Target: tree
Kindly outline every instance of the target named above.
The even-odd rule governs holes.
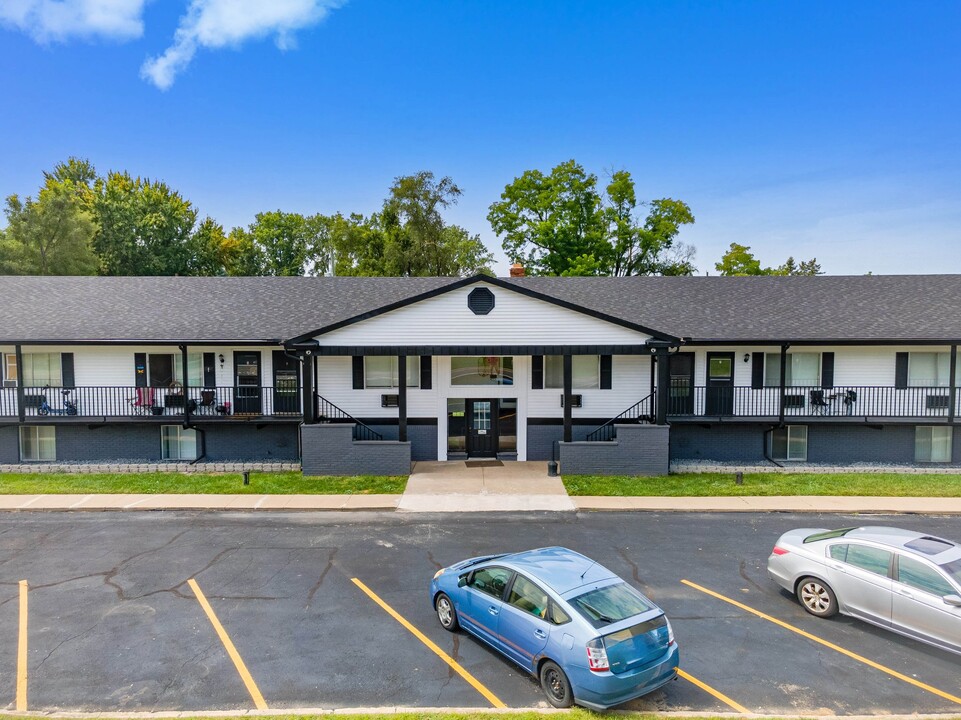
[[[573,160],[557,165],[548,176],[537,170],[529,170],[506,187],[501,199],[490,206],[488,218],[495,233],[503,236],[503,247],[510,260],[523,263],[532,275],[612,275],[693,274],[693,248],[677,241],[681,226],[694,222],[693,212],[682,201],[665,198],[650,202],[648,215],[643,219],[637,214],[638,204],[633,177],[625,170],[612,172],[603,197],[597,190],[597,178]]]
[[[22,200],[15,194],[7,198],[5,212],[9,224],[0,244],[0,271],[10,274],[49,275],[96,275],[98,261],[91,244],[96,231],[96,224],[78,196],[78,190],[71,180],[56,181],[48,178],[47,184],[39,192],[36,201],[29,197]]]
[[[797,264],[793,257],[789,257],[784,264],[777,268],[764,268],[750,251],[750,247],[731,242],[729,250],[722,256],[721,261],[715,264],[715,268],[724,276],[756,276],[767,275],[794,276],[803,275],[812,276],[822,274],[821,269],[815,258]]]
[[[325,274],[329,264],[326,219],[319,215],[306,217],[298,213],[288,213],[279,210],[256,214],[254,222],[246,229],[235,229],[231,234],[231,243],[237,251],[233,269],[235,274],[274,276],[296,276]]]
[[[207,217],[199,223],[188,241],[188,254],[190,259],[188,265],[188,274],[199,276],[220,276],[228,274],[228,266],[231,260],[228,240],[223,227],[211,218]]]

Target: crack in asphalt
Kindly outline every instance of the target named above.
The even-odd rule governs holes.
[[[429,561],[437,570],[442,569],[443,566],[434,558],[432,552],[428,550],[427,553],[427,557]]]
[[[739,574],[746,582],[753,586],[762,593],[766,593],[766,589],[757,582],[748,576],[746,570],[746,560],[741,559],[739,565]]]
[[[615,550],[627,564],[628,564],[632,571],[632,579],[643,588],[644,594],[653,599],[653,594],[649,585],[640,577],[638,565],[632,560],[628,556],[625,549],[617,547],[614,547]]]
[[[324,581],[328,573],[333,567],[335,558],[338,552],[339,548],[334,548],[330,550],[328,557],[327,564],[321,573],[317,581],[310,589],[308,593],[305,609],[308,609],[311,605],[314,597],[316,593],[320,588]]]
[[[88,634],[96,628],[99,622],[90,627],[63,640],[53,647],[41,661],[36,666],[32,671],[35,672],[61,647],[65,644]]]

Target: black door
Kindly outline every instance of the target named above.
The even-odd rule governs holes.
[[[734,387],[734,353],[707,353],[707,382],[705,415],[733,415]]]
[[[481,457],[495,457],[497,449],[497,401],[489,399],[484,400],[472,399],[466,399],[467,409],[467,453],[470,458]]]
[[[694,353],[685,352],[669,355],[670,397],[669,395],[668,415],[692,415],[694,411]]]
[[[234,413],[245,414],[262,414],[260,360],[261,356],[259,351],[234,352],[235,383],[234,392]]]
[[[282,351],[274,351],[272,356],[273,372],[273,413],[291,413],[295,414],[301,412],[299,393],[299,373],[300,365],[299,361],[291,357]]]

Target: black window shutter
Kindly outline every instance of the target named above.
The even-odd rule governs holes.
[[[764,386],[765,352],[754,352],[752,355],[752,378],[751,385],[752,389],[762,389]]]
[[[531,371],[532,389],[543,389],[544,385],[544,356],[532,356]]]
[[[147,357],[146,353],[135,353],[134,357],[135,367],[135,387],[147,387],[147,374],[146,370],[147,364]]]
[[[62,386],[65,388],[75,388],[74,353],[61,353]]]
[[[908,367],[909,353],[905,352],[898,352],[896,355],[895,380],[895,388],[902,389],[907,388],[908,384]]]
[[[216,353],[203,353],[203,384],[205,388],[212,388],[216,387],[216,368],[215,370],[216,357]]]
[[[821,357],[821,387],[829,389],[834,388],[834,366],[835,354],[832,352],[824,352]]]
[[[426,355],[420,357],[420,389],[432,389],[432,356]]]
[[[612,355],[600,355],[600,389],[612,389]]]
[[[352,356],[353,389],[364,389],[365,385],[364,380],[364,356]]]

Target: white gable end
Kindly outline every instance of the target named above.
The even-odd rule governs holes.
[[[501,287],[478,283],[461,288],[352,324],[317,337],[317,341],[324,346],[360,345],[365,346],[392,345],[528,345],[539,344],[562,345],[637,345],[649,341],[649,335]],[[495,297],[494,309],[485,315],[476,315],[468,306],[468,294],[477,287],[487,287]]]

